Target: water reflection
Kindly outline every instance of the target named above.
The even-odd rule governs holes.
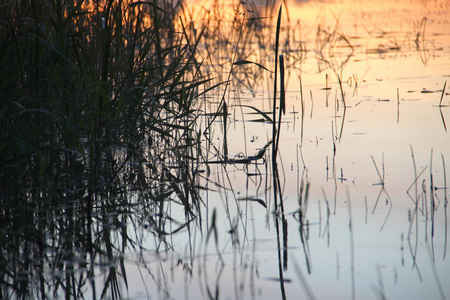
[[[5,124],[43,128],[37,139],[18,130],[4,138],[1,178],[1,298],[133,298],[144,297],[179,298],[202,295],[206,298],[348,298],[445,296],[450,293],[442,280],[447,277],[447,217],[448,195],[445,160],[449,144],[447,137],[446,85],[436,81],[424,93],[420,86],[429,80],[397,66],[399,57],[439,70],[432,78],[442,80],[445,71],[433,67],[435,55],[445,57],[449,37],[442,33],[436,39],[428,25],[435,14],[406,24],[415,28],[401,31],[371,21],[363,26],[365,34],[352,34],[358,28],[345,17],[332,17],[331,25],[314,20],[318,3],[284,3],[279,53],[284,56],[285,78],[276,82],[275,13],[279,6],[274,1],[263,5],[242,1],[229,7],[215,0],[205,11],[190,3],[166,1],[158,8],[147,2],[124,3],[123,7],[112,1],[86,9],[76,5],[67,9],[77,16],[56,46],[48,57],[70,52],[79,67],[76,81],[65,73],[51,73],[44,82],[54,80],[55,98],[87,94],[59,107],[25,103],[15,93],[10,105],[18,109]],[[370,6],[357,11],[357,17],[363,17],[379,10]],[[438,100],[440,117],[437,123],[421,115],[435,113]],[[40,62],[50,67],[64,64],[64,58]],[[37,112],[48,110],[53,121],[48,125]],[[330,3],[347,12],[353,3]],[[71,52],[81,41],[88,43],[79,53]],[[435,161],[432,153],[440,153],[442,168]],[[33,114],[33,122],[27,121],[23,114]],[[40,150],[29,155],[27,147]],[[56,127],[55,140],[49,137]],[[109,39],[113,47],[104,47]],[[69,120],[58,128],[60,120]]]

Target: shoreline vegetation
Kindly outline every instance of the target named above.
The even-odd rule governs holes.
[[[162,250],[171,247],[165,240],[171,233],[164,225],[172,218],[167,211],[167,203],[173,199],[184,208],[186,220],[174,232],[197,221],[200,202],[196,180],[196,167],[203,159],[198,151],[200,134],[197,122],[201,111],[198,107],[199,89],[205,94],[209,88],[202,88],[208,80],[201,72],[201,63],[194,57],[203,31],[181,23],[181,32],[174,27],[180,4],[172,6],[170,2],[92,1],[34,0],[4,2],[0,11],[0,83],[0,196],[0,242],[2,246],[0,260],[1,298],[79,298],[89,284],[93,299],[110,294],[112,298],[120,298],[119,281],[127,282],[123,256],[126,249],[142,247],[128,234],[127,223],[136,227],[136,235],[142,234],[141,225],[145,223],[160,241]],[[96,294],[95,276],[105,272],[106,279],[100,295]]]
[[[0,14],[0,66],[1,72],[0,99],[0,205],[1,283],[0,298],[78,298],[88,289],[93,299],[106,297],[121,298],[121,284],[128,286],[124,258],[127,249],[142,250],[141,240],[145,230],[156,237],[158,251],[170,250],[173,233],[201,225],[201,206],[205,205],[199,194],[206,189],[199,185],[199,178],[211,164],[250,164],[264,158],[270,141],[254,156],[228,158],[226,137],[228,112],[225,97],[235,67],[251,70],[250,65],[267,70],[263,65],[241,59],[250,34],[260,26],[259,18],[246,20],[238,10],[230,33],[240,32],[237,44],[233,44],[233,38],[219,31],[224,21],[217,8],[214,18],[205,11],[204,23],[196,26],[182,1],[91,1],[33,0],[4,2]],[[202,70],[208,68],[197,54],[199,47],[209,46],[201,40],[206,37],[233,48],[233,58],[223,62],[231,68],[225,72],[227,79],[216,79]],[[211,124],[215,121],[224,121],[224,146],[219,151],[212,142]],[[223,95],[219,106],[203,99],[218,89]],[[172,218],[173,205],[185,212],[183,221]],[[96,277],[101,274],[107,277],[99,289]],[[206,50],[210,59],[216,55],[214,47]],[[269,120],[268,114],[254,108],[258,114]],[[216,62],[209,61],[207,65],[217,67]],[[134,236],[130,236],[130,226],[134,229]]]

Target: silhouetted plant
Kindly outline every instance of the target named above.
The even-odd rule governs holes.
[[[187,226],[195,217],[199,202],[195,184],[195,175],[189,163],[197,158],[197,117],[200,111],[195,108],[197,91],[204,82],[194,54],[202,33],[191,35],[185,26],[181,32],[175,30],[175,12],[180,7],[171,7],[168,2],[158,6],[156,2],[106,1],[99,2],[51,0],[4,2],[0,11],[0,175],[0,242],[2,246],[0,261],[1,298],[39,296],[43,299],[56,297],[62,291],[67,299],[80,297],[90,281],[90,289],[96,299],[95,272],[107,272],[101,298],[109,291],[111,298],[120,298],[119,274],[127,284],[122,255],[127,247],[134,246],[135,241],[128,236],[127,223],[139,227],[145,223],[163,242],[168,233],[164,223],[171,221],[166,209],[168,201],[176,201],[185,209],[186,219],[179,227]],[[137,202],[149,213],[134,219]],[[97,269],[98,264],[109,267]]]

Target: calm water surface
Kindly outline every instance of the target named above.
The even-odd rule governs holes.
[[[284,213],[274,203],[272,173],[268,152],[265,164],[213,164],[203,167],[205,174],[202,184],[209,189],[202,194],[204,203],[202,228],[195,227],[174,234],[171,239],[173,250],[163,251],[150,233],[144,241],[145,250],[127,255],[128,297],[135,299],[189,299],[210,298],[233,299],[373,299],[442,299],[450,297],[447,220],[450,177],[450,98],[448,87],[442,92],[450,73],[450,7],[447,1],[344,1],[286,1],[283,5],[281,52],[286,60],[286,113],[283,117],[278,165]],[[208,98],[213,112],[224,93],[229,109],[227,124],[227,146],[230,158],[254,155],[271,139],[272,126],[244,104],[265,111],[271,111],[274,75],[254,65],[235,66],[227,92],[222,88],[213,94],[216,98]],[[267,11],[262,4],[230,2],[223,4],[187,1],[187,9],[193,12],[194,23],[204,17],[204,10],[217,11],[223,15],[223,31],[230,30],[227,16],[235,16],[236,11],[244,13],[246,18],[263,17],[271,29],[260,33],[267,39],[247,44],[247,53],[233,59],[257,62],[273,70],[273,43],[278,5]],[[234,44],[218,43],[211,45],[223,56],[205,57],[205,64],[210,63],[213,77],[227,77],[233,58],[233,46],[244,47],[246,36],[238,42],[239,28],[229,34]],[[302,184],[310,183],[307,207],[303,203],[303,221],[299,221],[299,191]],[[216,121],[211,135],[218,149],[223,149],[223,121]],[[173,207],[172,216],[183,220],[183,212]]]

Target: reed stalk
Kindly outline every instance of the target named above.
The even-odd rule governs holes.
[[[274,78],[273,103],[273,114],[272,121],[273,119],[272,130],[272,140],[274,141],[273,145],[272,150],[272,162],[275,166],[278,145],[275,141],[277,141],[276,117],[277,99],[277,88],[278,60],[279,42],[281,26],[281,21],[282,5],[280,7],[277,19],[276,35],[275,44],[275,64],[274,71],[275,69]]]

